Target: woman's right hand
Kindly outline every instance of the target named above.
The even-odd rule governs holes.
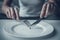
[[[4,13],[5,15],[6,13],[7,18],[9,18],[19,20],[19,11],[17,7],[13,7],[12,9],[12,7],[4,6],[2,9]]]

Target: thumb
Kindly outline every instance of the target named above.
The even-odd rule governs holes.
[[[17,7],[14,7],[15,13],[16,20],[19,20],[19,11]]]

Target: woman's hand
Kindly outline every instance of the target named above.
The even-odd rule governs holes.
[[[13,19],[19,20],[19,11],[17,7],[11,8],[13,7],[4,6],[2,9],[4,13],[4,15],[5,13],[7,17]]]
[[[52,14],[53,12],[54,14],[55,8],[55,2],[50,0],[50,1],[44,3],[41,11],[40,18],[46,18],[47,16]]]

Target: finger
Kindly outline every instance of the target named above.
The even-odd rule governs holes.
[[[51,4],[51,10],[50,11],[52,15],[54,9],[53,4]]]
[[[40,18],[44,18],[43,17],[45,14],[47,4],[45,3],[42,8],[40,16]]]
[[[53,14],[55,10],[55,6],[52,4],[51,4],[49,12],[51,13],[48,15],[52,15]]]
[[[11,8],[9,8],[9,10],[10,14],[9,12],[10,18],[12,18],[11,12]]]
[[[48,15],[49,8],[50,4],[47,4],[46,12],[44,17],[45,19]]]
[[[53,8],[54,6],[53,14],[55,11],[56,7],[54,5]]]
[[[8,14],[7,8],[6,10],[4,10],[5,15],[8,17],[9,17]]]
[[[8,18],[11,18],[10,13],[10,11],[8,7],[7,12],[6,14]]]
[[[15,7],[14,7],[16,18],[16,20],[19,20],[19,12],[17,8]]]
[[[50,11],[52,15],[54,9],[53,4],[51,4],[51,10]]]
[[[7,10],[6,14],[7,18],[11,18],[9,16],[9,12]]]
[[[11,18],[14,19],[15,19],[13,8],[10,8],[11,12]]]

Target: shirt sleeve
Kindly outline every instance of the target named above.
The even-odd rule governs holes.
[[[60,7],[60,0],[55,0],[57,5]]]

